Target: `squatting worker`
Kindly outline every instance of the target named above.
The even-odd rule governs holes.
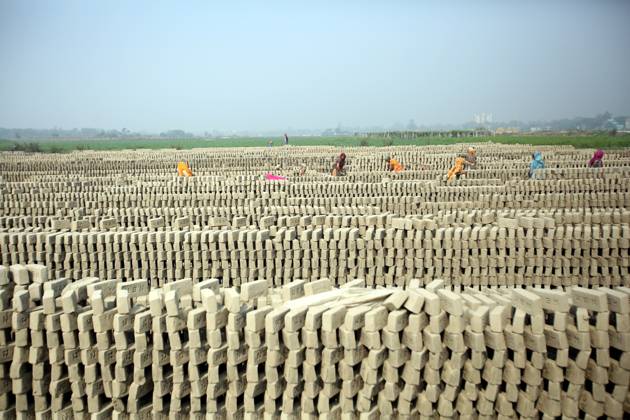
[[[332,174],[333,176],[337,176],[342,175],[345,164],[346,158],[346,154],[342,152],[336,160],[334,165],[333,167]]]
[[[545,167],[544,161],[541,152],[537,151],[533,153],[529,171],[529,178],[534,179],[538,179],[542,177],[542,173],[540,170],[544,169]]]
[[[451,182],[455,179],[459,179],[459,178],[464,172],[465,164],[466,160],[464,156],[460,156],[456,158],[454,166],[448,171],[447,178],[447,182]]]
[[[180,161],[177,166],[178,175],[180,176],[191,177],[193,176],[193,174],[188,161],[184,162]]]

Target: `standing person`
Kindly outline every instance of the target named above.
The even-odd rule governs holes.
[[[456,158],[454,166],[448,171],[447,176],[447,182],[449,183],[453,181],[455,179],[459,179],[462,174],[464,174],[465,164],[466,161],[464,156],[460,156]]]
[[[270,148],[271,148],[273,144],[273,140],[269,140],[267,143],[267,147]]]
[[[538,171],[545,168],[544,161],[541,152],[537,151],[533,153],[529,171],[529,179],[542,179],[542,172]]]
[[[289,139],[287,134],[285,132],[284,137],[284,145],[287,146],[288,146],[289,142]]]
[[[338,176],[342,175],[345,164],[346,156],[346,154],[342,152],[336,160],[334,166],[333,165],[332,175],[334,176]]]
[[[471,169],[473,169],[476,167],[477,159],[476,153],[476,149],[472,147],[468,147],[468,152],[466,158],[466,166]]]

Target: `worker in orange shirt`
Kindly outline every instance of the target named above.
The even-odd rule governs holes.
[[[397,173],[403,171],[404,167],[399,161],[390,156],[390,157],[387,158],[388,168],[389,166],[389,171],[392,171]]]
[[[193,174],[188,162],[189,161],[186,162],[180,161],[177,166],[178,175],[180,176],[191,177],[193,176]]]
[[[466,160],[464,156],[458,156],[455,161],[455,165],[448,171],[447,178],[448,183],[449,183],[456,179],[459,179],[460,176],[465,173],[465,166]]]

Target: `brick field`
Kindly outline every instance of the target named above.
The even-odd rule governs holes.
[[[346,176],[329,176],[339,149],[334,147],[230,148],[185,151],[167,150],[42,154],[0,153],[0,419],[27,418],[146,419],[150,418],[265,419],[398,419],[627,418],[630,406],[630,149],[608,150],[603,171],[586,166],[593,151],[563,147],[486,144],[477,147],[477,167],[450,184],[444,178],[455,160],[469,145],[347,149]],[[542,151],[546,165],[534,181],[527,178],[533,150]],[[176,168],[178,160],[189,161],[195,176],[178,178]],[[405,165],[403,173],[388,172],[385,159],[390,154]],[[289,178],[281,181],[264,181],[266,171]]]

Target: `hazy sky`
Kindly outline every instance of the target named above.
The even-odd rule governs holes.
[[[177,128],[198,132],[214,129],[254,130],[333,127],[337,125],[389,125],[414,118],[417,124],[458,123],[471,120],[474,113],[492,112],[495,120],[530,120],[592,115],[607,110],[615,114],[630,114],[630,1],[378,1],[311,2],[169,1],[54,1],[0,0],[0,126],[13,128],[92,127],[156,131]]]

